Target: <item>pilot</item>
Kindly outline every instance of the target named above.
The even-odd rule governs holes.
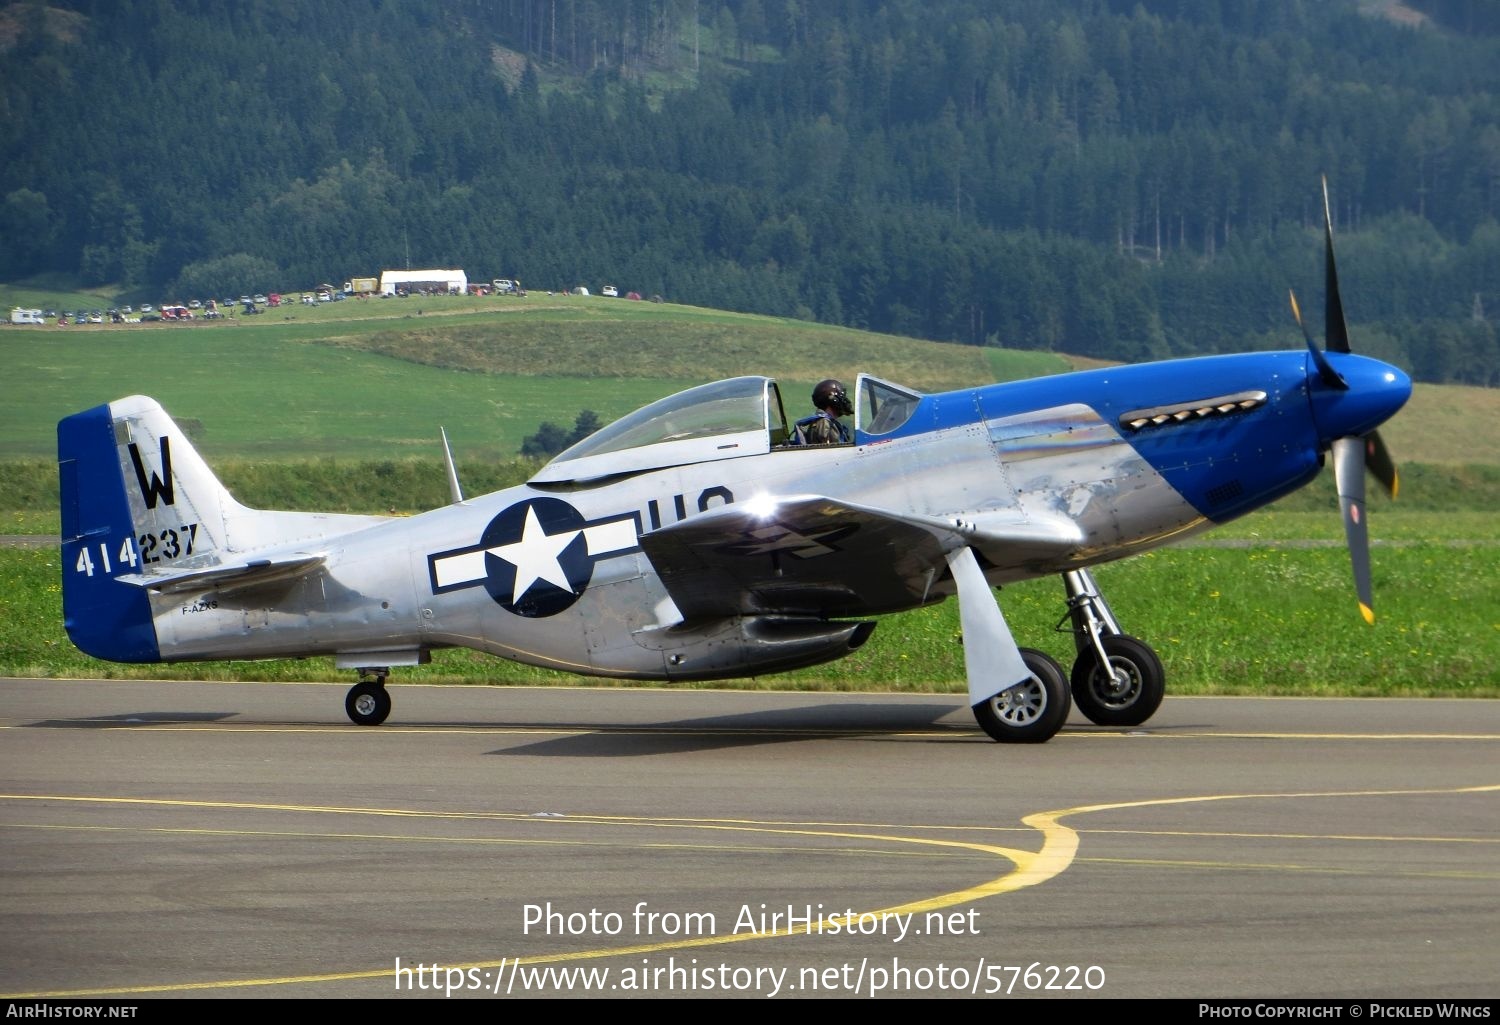
[[[795,438],[802,444],[847,444],[852,442],[851,430],[838,418],[853,414],[854,410],[843,384],[835,379],[825,379],[816,386],[812,394],[812,401],[817,412],[796,422]]]

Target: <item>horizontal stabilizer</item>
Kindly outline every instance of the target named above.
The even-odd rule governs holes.
[[[136,574],[121,575],[117,579],[122,582],[166,594],[213,591],[225,595],[253,587],[302,576],[322,565],[326,558],[322,555],[312,555],[250,560],[242,563],[217,565],[207,569],[148,575]]]

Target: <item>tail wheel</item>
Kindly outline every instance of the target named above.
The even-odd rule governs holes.
[[[1109,670],[1101,670],[1098,656],[1092,646],[1086,646],[1074,664],[1071,675],[1072,699],[1079,709],[1089,720],[1099,725],[1132,726],[1144,723],[1157,711],[1165,694],[1165,672],[1159,657],[1149,645],[1129,635],[1113,634],[1100,639],[1109,663]]]
[[[1024,648],[1020,651],[1024,662],[1033,675],[1028,679],[974,706],[974,713],[980,726],[995,741],[1003,743],[1043,743],[1056,734],[1067,719],[1072,703],[1066,678],[1059,663],[1049,655],[1036,649]]]
[[[346,697],[346,711],[349,717],[354,723],[364,726],[374,726],[382,724],[388,716],[392,707],[392,699],[381,682],[362,682],[352,687]]]

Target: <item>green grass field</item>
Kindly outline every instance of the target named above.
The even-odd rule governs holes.
[[[56,421],[69,413],[134,392],[153,395],[180,419],[238,497],[255,507],[414,512],[446,501],[438,428],[446,428],[469,494],[522,481],[532,465],[516,457],[522,439],[546,420],[567,428],[584,408],[609,420],[661,395],[718,377],[764,372],[782,380],[790,416],[800,413],[811,381],[863,371],[928,390],[1064,371],[1070,363],[1058,354],[981,350],[672,305],[535,294],[522,298],[351,301],[207,324],[7,327],[0,332],[11,384],[0,401],[0,533],[53,535],[57,530],[54,458]],[[1096,575],[1124,628],[1158,646],[1167,669],[1169,693],[1229,694],[1500,695],[1500,529],[1490,512],[1500,500],[1500,437],[1486,428],[1500,414],[1500,391],[1419,386],[1410,405],[1383,432],[1404,473],[1400,503],[1371,495],[1377,623],[1371,628],[1358,617],[1329,474],[1300,494],[1198,541],[1099,568]],[[0,548],[0,676],[350,680],[327,660],[134,668],[97,662],[76,652],[61,629],[58,552],[50,546]],[[955,602],[885,619],[865,648],[832,665],[742,683],[747,687],[962,692],[965,684]],[[1054,630],[1063,613],[1061,586],[1050,579],[1006,588],[1000,599],[1018,639],[1071,663],[1071,638]],[[438,652],[430,666],[398,672],[396,679],[476,684],[569,683],[579,680],[465,652]]]

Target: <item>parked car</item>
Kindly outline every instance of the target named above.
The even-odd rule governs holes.
[[[601,288],[601,295],[607,297],[619,297],[619,292],[617,287],[611,284],[607,284]]]

